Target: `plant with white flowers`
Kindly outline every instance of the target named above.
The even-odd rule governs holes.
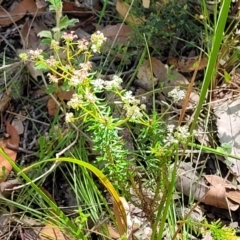
[[[60,103],[65,111],[65,119],[66,123],[85,124],[86,128],[85,130],[92,139],[94,149],[98,154],[96,160],[104,165],[104,169],[116,187],[122,188],[126,186],[129,178],[133,178],[134,172],[129,170],[132,168],[131,161],[127,161],[127,156],[131,154],[125,148],[126,143],[119,133],[119,132],[124,125],[132,123],[139,125],[141,130],[140,139],[144,134],[144,138],[150,140],[150,147],[147,151],[154,153],[151,159],[156,159],[160,152],[169,151],[169,147],[176,145],[180,142],[186,141],[189,136],[187,127],[179,127],[174,130],[170,125],[167,130],[161,120],[152,118],[146,114],[146,106],[129,91],[122,88],[123,79],[117,75],[113,75],[110,81],[108,80],[96,77],[97,73],[93,71],[92,66],[91,57],[96,53],[101,53],[101,46],[107,40],[100,31],[92,34],[89,40],[85,39],[79,39],[76,33],[72,31],[63,33],[60,40],[50,39],[50,46],[51,50],[49,54],[45,53],[40,49],[29,51],[29,54],[21,54],[20,57],[25,61],[30,61],[34,62],[36,67],[48,72],[47,76],[49,81],[49,85],[50,89],[54,89],[56,93],[62,90],[71,90],[74,92],[70,100],[66,104],[63,100]],[[181,90],[177,88],[168,93],[175,102],[184,99],[185,93]],[[114,102],[109,105],[105,98],[107,91],[114,95]],[[120,112],[119,117],[113,117],[113,103]],[[45,32],[44,37],[49,36]],[[151,143],[150,139],[155,139]]]

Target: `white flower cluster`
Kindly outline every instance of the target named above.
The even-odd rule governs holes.
[[[64,39],[66,41],[73,41],[73,40],[78,38],[78,37],[75,33],[74,35],[74,31],[72,31],[69,33],[64,32],[62,35],[62,39]]]
[[[59,80],[56,76],[49,73],[46,75],[49,77],[49,81],[52,83],[58,83]]]
[[[74,116],[72,112],[68,112],[70,113],[66,113],[65,120],[67,123],[73,122],[74,120]]]
[[[85,80],[87,80],[89,75],[89,71],[90,71],[92,66],[91,62],[88,62],[84,63],[79,63],[80,69],[74,70],[73,68],[73,74],[70,78],[68,82],[70,86],[71,86],[75,87],[83,84]]]
[[[51,67],[55,67],[59,64],[59,60],[58,62],[54,57],[55,56],[50,56],[49,59],[46,60],[47,65]]]
[[[185,91],[179,89],[181,88],[178,86],[176,87],[171,91],[168,93],[168,96],[172,98],[173,98],[174,102],[179,102],[181,100],[185,100],[183,99],[187,96],[186,95]]]
[[[186,143],[186,142],[190,135],[189,131],[188,126],[184,125],[185,126],[179,126],[175,128],[175,126],[173,125],[168,125],[167,128],[167,135],[164,141],[166,147],[170,146],[174,144],[182,143]]]
[[[92,80],[91,83],[95,91],[100,91],[104,89],[108,91],[116,90],[120,90],[121,88],[121,83],[123,82],[122,80],[119,76],[115,75],[114,75],[111,81],[105,81],[99,78],[99,79]]]
[[[76,93],[75,93],[71,96],[73,97],[69,100],[71,101],[68,101],[67,105],[73,108],[73,109],[77,109],[80,108],[80,107],[84,102],[83,96]]]
[[[98,32],[92,34],[91,37],[91,44],[92,42],[91,48],[94,53],[98,52],[99,54],[100,52],[100,50],[103,43],[107,40],[105,36],[104,38],[103,32],[102,34],[100,31],[96,31]]]
[[[30,59],[30,60],[34,60],[43,59],[42,52],[44,51],[41,49],[37,49],[35,50],[31,50],[29,51]]]
[[[124,104],[124,106],[123,107],[126,112],[126,117],[133,121],[136,120],[140,119],[144,116],[143,115],[142,111],[146,109],[146,108],[145,104],[141,104],[139,107],[140,102],[141,101],[137,99],[133,96],[131,91],[127,91],[122,97],[122,101]]]

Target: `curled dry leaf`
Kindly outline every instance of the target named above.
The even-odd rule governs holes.
[[[1,141],[0,142],[0,146],[9,157],[14,161],[16,160],[17,152],[8,148],[7,147],[7,143],[8,143],[16,147],[20,146],[19,145],[19,140],[20,142],[19,136],[16,130],[9,122],[5,122],[6,126],[6,130],[10,137]],[[7,159],[5,159],[1,154],[0,157],[0,183],[4,181],[9,174],[12,169],[12,166]]]
[[[233,211],[237,210],[239,208],[239,204],[237,204],[233,202],[226,197],[226,190],[223,184],[220,183],[213,186],[211,186],[205,197],[202,201],[203,202],[208,205],[214,206],[220,208],[226,209],[230,209]]]
[[[40,41],[40,39],[38,38],[36,33],[31,28],[32,22],[31,24],[29,20],[27,20],[23,26],[21,30],[21,42],[23,46],[23,49],[28,49],[26,48],[33,49],[37,49],[39,45]]]
[[[231,209],[233,212],[239,208],[240,200],[240,192],[237,187],[236,187],[229,182],[222,178],[214,175],[207,175],[203,177],[212,185],[210,187],[205,184],[204,180],[200,178],[198,174],[191,165],[184,162],[181,162],[179,166],[178,173],[178,180],[176,184],[176,189],[181,192],[188,196],[193,196],[195,200],[199,200],[205,204],[225,209]]]
[[[209,191],[206,195],[203,202],[210,205],[221,208],[228,209],[228,208],[234,211],[238,209],[240,201],[240,193],[236,186],[232,185],[229,181],[226,180],[221,177],[214,175],[206,175],[205,178],[212,186],[211,186]]]
[[[20,182],[16,179],[11,179],[13,180],[8,180],[4,182],[0,183],[0,191],[1,195],[5,197],[6,198],[8,198],[11,194],[11,189],[15,187],[16,186],[20,185]]]

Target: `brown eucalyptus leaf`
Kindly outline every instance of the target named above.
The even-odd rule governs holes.
[[[204,176],[207,181],[212,185],[214,186],[221,183],[222,184],[225,186],[230,185],[231,187],[231,185],[233,186],[229,181],[223,178],[216,175],[206,175]]]

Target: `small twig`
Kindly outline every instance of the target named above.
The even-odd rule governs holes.
[[[14,191],[17,190],[22,189],[22,188],[32,184],[33,183],[34,183],[47,175],[52,172],[52,171],[55,167],[57,165],[58,161],[56,161],[51,167],[50,169],[43,174],[33,180],[32,180],[29,182],[25,184],[15,187],[14,187],[10,190]]]
[[[196,78],[198,71],[199,66],[201,62],[202,56],[202,52],[201,52],[197,63],[197,67],[195,69],[190,83],[188,87],[187,93],[183,103],[181,113],[178,121],[178,125],[180,126],[183,120],[187,107],[187,106],[189,102],[190,95],[193,89],[194,82]]]
[[[89,232],[86,234],[85,233],[85,237],[87,237],[92,233],[90,232],[94,232],[96,230],[108,220],[108,217],[107,217],[103,219],[99,221],[99,222],[94,225],[96,226],[93,226],[90,230],[88,229]]]
[[[48,126],[50,126],[50,124],[43,122],[35,119],[29,118],[31,117],[24,116],[20,114],[12,112],[8,110],[6,110],[7,113],[17,116],[30,120],[34,122],[35,122]]]
[[[19,152],[22,152],[27,154],[36,155],[36,152],[25,149],[11,144],[12,143],[6,143],[6,147],[9,149]]]

